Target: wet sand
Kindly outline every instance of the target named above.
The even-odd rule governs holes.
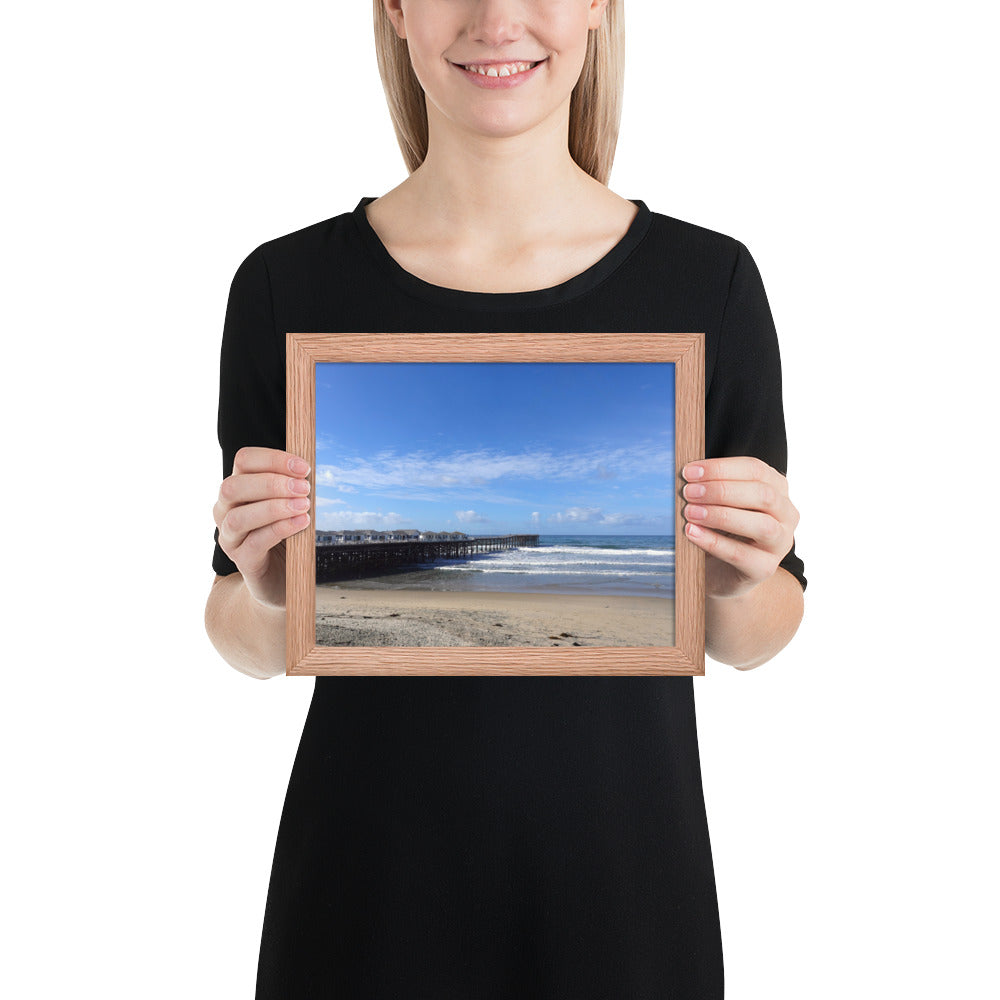
[[[668,598],[524,593],[353,589],[343,585],[319,585],[316,589],[316,643],[322,646],[509,646],[672,647],[674,643],[674,601]]]

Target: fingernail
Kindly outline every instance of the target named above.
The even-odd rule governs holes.
[[[296,475],[302,476],[307,475],[310,470],[309,465],[303,460],[296,458],[289,461],[289,465],[290,471]]]
[[[686,526],[686,530],[689,535],[693,537],[701,537],[703,533],[702,529],[698,526],[694,524],[688,523]]]
[[[707,516],[707,509],[703,507],[695,505],[688,505],[685,512],[686,517],[690,518],[703,519]]]
[[[302,497],[304,498],[296,498],[289,501],[289,505],[290,509],[300,511],[308,510],[310,503],[309,498]]]
[[[290,490],[295,493],[306,494],[309,492],[310,488],[308,481],[301,479],[293,479],[289,481],[290,485]]]
[[[695,479],[699,479],[704,475],[704,471],[703,467],[696,465],[693,465],[685,467],[684,472],[685,479],[690,480]]]
[[[689,499],[698,499],[706,495],[707,490],[705,486],[700,484],[686,485],[683,492],[685,497]]]

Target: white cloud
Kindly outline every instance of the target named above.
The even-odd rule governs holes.
[[[324,464],[317,469],[316,484],[333,486],[345,492],[357,488],[368,490],[383,490],[387,488],[434,489],[450,492],[486,485],[502,479],[563,480],[587,480],[628,479],[660,470],[672,476],[672,451],[666,442],[645,441],[621,448],[596,448],[590,451],[573,453],[556,453],[545,449],[511,453],[482,449],[435,455],[424,451],[401,454],[386,449],[371,457],[359,456],[346,459],[341,464]]]
[[[647,518],[640,515],[623,513],[602,514],[601,523],[608,525],[624,525],[631,524],[646,523],[651,520],[656,520],[659,518]]]
[[[350,528],[368,528],[384,530],[399,527],[412,526],[409,519],[396,512],[351,511],[338,509],[321,515],[317,518],[317,529],[326,531]]]
[[[316,472],[315,481],[317,486],[324,486],[336,488],[340,492],[351,493],[358,492],[354,486],[340,482],[339,479],[332,470],[336,468],[331,466],[319,466]]]
[[[602,515],[601,509],[593,507],[586,508],[580,507],[573,507],[564,512],[557,512],[549,517],[548,520],[555,523],[576,522],[592,522],[600,519]]]
[[[341,499],[336,499],[324,497],[317,495],[315,501],[316,508],[342,504],[346,504],[346,501]]]
[[[628,513],[624,512],[606,513],[601,508],[593,507],[572,507],[563,512],[557,512],[546,519],[551,523],[562,524],[583,523],[606,526],[647,525],[654,524],[664,519],[661,515],[647,516],[640,513]]]
[[[487,516],[480,514],[473,510],[466,511],[454,511],[455,515],[459,522],[464,523],[488,523],[490,519]]]
[[[405,500],[409,502],[422,501],[436,503],[457,500],[464,502],[476,502],[492,504],[509,504],[518,505],[530,503],[521,496],[514,496],[488,489],[469,487],[459,489],[451,488],[434,489],[424,488],[411,490],[395,487],[373,490],[380,498]]]

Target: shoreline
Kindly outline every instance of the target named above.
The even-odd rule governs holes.
[[[334,584],[316,586],[316,643],[321,646],[468,646],[539,646],[641,647],[674,645],[674,599],[648,596],[542,594],[529,592],[437,591],[422,589],[363,589]]]

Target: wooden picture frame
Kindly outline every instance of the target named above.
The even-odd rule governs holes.
[[[683,534],[681,467],[704,456],[704,333],[290,333],[286,336],[287,450],[309,461],[311,495],[316,498],[316,364],[325,362],[662,362],[674,364],[675,408],[674,438],[675,638],[674,646],[406,646],[321,646],[316,643],[316,564],[315,501],[310,526],[286,540],[287,675],[659,675],[704,675],[704,553]]]

